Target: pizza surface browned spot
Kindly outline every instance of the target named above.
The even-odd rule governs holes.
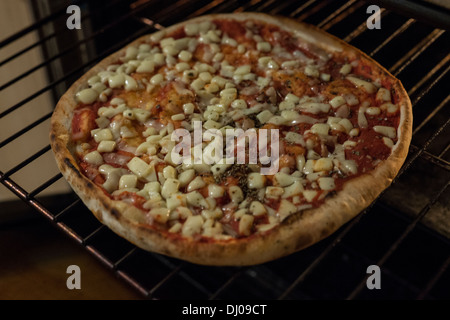
[[[116,233],[143,249],[204,265],[245,265],[258,264],[282,257],[309,246],[328,236],[363,210],[390,184],[405,160],[411,138],[412,118],[411,103],[400,81],[367,55],[317,28],[287,18],[255,13],[234,13],[202,16],[140,38],[103,60],[74,83],[59,101],[52,117],[50,139],[59,169],[77,194],[98,219]]]

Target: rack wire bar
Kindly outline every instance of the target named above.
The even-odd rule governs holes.
[[[232,270],[219,268],[214,270],[224,276],[224,280],[211,288],[205,282],[190,273],[197,268],[185,262],[174,262],[169,258],[156,254],[145,252],[131,245],[112,257],[98,243],[105,237],[110,240],[109,229],[99,223],[89,224],[89,228],[80,232],[71,221],[78,218],[79,214],[88,210],[79,198],[69,200],[62,209],[53,212],[35,198],[63,177],[60,173],[50,177],[32,191],[26,191],[13,179],[14,175],[50,150],[50,145],[46,145],[5,172],[0,171],[0,182],[25,202],[86,248],[94,256],[145,297],[157,300],[169,284],[180,279],[201,296],[213,300],[221,298],[238,283],[253,275],[262,286],[270,286],[270,281],[263,282],[271,277],[278,284],[273,288],[278,300],[291,298],[324,265],[327,258],[341,248],[351,232],[364,227],[363,218],[371,215],[375,205],[385,205],[379,202],[386,190],[364,211],[336,232],[323,249],[313,250],[311,262],[296,271],[291,281],[286,281],[281,272],[269,264],[263,267],[240,267]],[[346,19],[355,16],[368,2],[357,0],[320,1],[310,0],[298,4],[293,1],[278,2],[271,0],[235,1],[215,0],[201,7],[200,1],[175,1],[162,8],[150,6],[156,1],[137,1],[117,21],[109,22],[88,37],[62,49],[59,53],[15,78],[0,86],[4,89],[13,85],[18,85],[18,81],[38,68],[47,67],[52,62],[88,41],[96,41],[98,37],[126,19],[137,19],[143,26],[128,38],[115,41],[105,50],[96,54],[85,63],[78,65],[58,79],[0,113],[0,120],[64,81],[81,73],[92,65],[144,33],[160,29],[174,20],[179,21],[207,13],[223,12],[260,11],[276,14],[283,13],[299,21],[315,19],[330,5],[337,9],[315,24],[332,32],[342,27]],[[450,172],[450,163],[444,157],[450,148],[449,144],[438,152],[428,150],[450,127],[450,118],[434,128],[430,138],[420,144],[411,144],[408,157],[392,184],[396,184],[398,180],[411,174],[409,169],[420,159],[446,172]],[[409,49],[395,61],[389,61],[392,65],[389,70],[401,79],[428,51],[436,50],[436,45],[448,31],[437,28],[427,33],[422,39],[408,41]],[[376,261],[379,266],[385,266],[387,261],[396,255],[399,247],[423,221],[430,211],[449,189],[450,182],[446,181],[420,209],[418,214],[411,220],[405,219],[405,226],[395,237],[389,248],[384,251]],[[431,69],[410,86],[408,91],[415,109],[425,96],[429,98],[434,88],[442,86],[448,74],[450,53],[441,60],[435,61]],[[423,24],[409,16],[401,19],[398,27],[388,34],[368,53],[372,56],[381,56],[406,35]],[[448,270],[450,262],[449,256],[436,268],[436,272],[427,280],[422,290],[401,279],[400,284],[415,292],[418,299],[427,299]],[[449,95],[433,99],[433,105],[426,106],[426,114],[415,125],[413,137],[420,137],[424,128],[443,112],[450,101]],[[166,269],[158,278],[153,278],[150,285],[143,283],[133,263],[135,258],[148,259]],[[8,44],[52,21],[63,13],[63,7],[56,12],[41,19],[0,42],[0,47]],[[0,142],[0,150],[51,117],[49,112]],[[10,62],[32,48],[40,46],[56,34],[50,34],[0,62],[0,66]],[[346,41],[351,42],[368,31],[364,22],[341,37]],[[365,278],[360,276],[357,284],[342,298],[347,299],[357,299],[364,288]],[[381,18],[396,18],[397,12],[382,7]],[[365,262],[372,261],[362,252],[358,252],[359,258]],[[117,0],[107,4],[112,7],[125,1]],[[449,243],[448,238],[435,236],[445,243]],[[82,17],[88,19],[96,13],[90,12]],[[403,218],[403,212],[390,208]],[[303,256],[301,251],[296,261],[301,262]],[[387,268],[385,274],[393,274]],[[289,269],[289,264],[282,267]]]
[[[24,160],[20,163],[3,174],[2,175],[2,179],[4,179],[12,175],[16,172],[17,172],[47,152],[51,149],[50,145],[48,145],[43,148],[28,158]]]
[[[429,73],[428,73],[418,82],[410,89],[408,90],[408,94],[409,96],[413,96],[416,91],[425,83],[433,77],[442,67],[450,62],[450,54],[448,54],[444,59],[436,64]],[[448,67],[438,76],[439,77],[433,81],[437,83],[449,70],[449,67]],[[415,104],[419,101],[414,100]],[[424,94],[424,90],[423,92],[422,90],[422,97]],[[429,89],[425,91],[426,92],[432,88],[429,88]]]
[[[376,262],[376,265],[381,268],[393,253],[397,250],[399,246],[411,232],[416,226],[419,222],[429,211],[431,207],[441,196],[447,189],[450,185],[450,181],[448,181],[441,190],[435,194],[431,201],[427,203],[427,204],[416,217],[407,227],[405,230],[392,245],[381,259]],[[350,294],[348,298],[350,300],[355,299],[365,286],[366,284],[366,278],[364,278],[358,285]]]
[[[404,33],[407,29],[415,23],[415,19],[408,19],[401,27],[397,29],[388,37],[378,46],[372,51],[371,51],[369,55],[373,56],[389,43],[397,37]],[[367,28],[364,29],[367,30]]]
[[[362,22],[357,28],[345,37],[342,39],[347,42],[351,42],[354,39],[359,36],[363,33],[368,30],[366,21]],[[380,11],[380,19],[382,19],[386,17],[390,12],[385,9],[386,8],[381,8]],[[374,54],[373,52],[369,54],[372,56]]]
[[[118,42],[113,45],[108,49],[96,55],[96,57],[67,73],[62,77],[54,81],[48,85],[41,89],[36,92],[27,98],[14,105],[1,113],[0,114],[0,119],[23,106],[25,104],[31,101],[45,92],[51,89],[58,84],[78,74],[87,68],[106,57],[134,39],[152,30],[155,30],[153,25],[147,25],[146,27],[141,29],[128,38]],[[6,142],[2,142],[1,148]]]
[[[2,174],[0,172],[0,182],[9,189],[21,199],[39,212],[51,221],[53,221],[53,216],[50,211],[45,208],[40,202],[34,199],[29,197],[29,195],[26,190],[25,190],[12,180],[8,178],[4,178]]]
[[[40,124],[51,117],[52,113],[53,112],[50,112],[40,118],[29,125],[28,125],[11,136],[0,142],[0,149],[2,148],[16,139],[26,133]]]
[[[292,283],[278,298],[278,300],[283,300],[287,299],[290,293],[302,282],[306,279],[306,277],[310,275],[314,269],[316,269],[319,265],[330,253],[337,245],[346,234],[351,230],[352,230],[355,225],[358,224],[361,218],[364,214],[370,210],[370,209],[374,204],[373,202],[370,207],[369,207],[352,220],[342,231],[340,231],[336,239],[322,251],[322,253],[296,278]]]
[[[57,54],[40,63],[16,77],[8,81],[2,85],[0,85],[0,91],[1,91],[36,71],[37,70],[47,65],[51,62],[61,57],[70,53],[82,44],[86,43],[93,40],[98,36],[105,33],[108,30],[117,25],[121,22],[133,16],[141,10],[142,10],[151,3],[144,3],[143,5],[136,8],[131,12],[127,13],[123,15],[118,19],[99,30],[61,51]]]
[[[66,207],[56,214],[54,216],[54,221],[59,222],[59,221],[65,214],[71,210],[73,210],[73,208],[81,203],[81,199],[79,198],[78,198],[70,204],[66,206]]]
[[[435,275],[427,284],[421,293],[417,296],[417,300],[421,300],[425,299],[428,294],[429,294],[431,290],[442,276],[449,268],[450,264],[450,258],[449,256],[445,262],[444,262]]]
[[[329,29],[334,25],[342,20],[346,17],[353,13],[355,10],[363,6],[364,4],[363,2],[356,0],[352,0],[347,2],[337,10],[331,14],[317,25],[318,27],[324,29],[322,30],[327,30]]]
[[[223,291],[228,287],[237,279],[243,274],[248,267],[242,267],[238,269],[230,278],[209,297],[209,300],[216,300]]]
[[[431,33],[414,47],[401,59],[397,61],[395,65],[394,65],[388,70],[395,76],[397,76],[411,63],[423,52],[441,36],[446,30],[436,29]]]
[[[448,18],[449,10],[443,7],[436,7],[430,6],[430,2],[426,1],[409,1],[387,0],[375,0],[374,2],[388,8],[399,11],[406,15],[410,16],[416,19],[425,21],[429,24],[435,25],[446,29],[450,29],[450,21]]]
[[[19,39],[29,33],[34,31],[43,25],[47,23],[52,21],[58,17],[66,13],[67,7],[63,6],[63,7],[43,18],[39,20],[19,31],[4,39],[0,41],[0,48],[5,46]],[[81,2],[86,0],[74,0],[72,4],[77,5]]]

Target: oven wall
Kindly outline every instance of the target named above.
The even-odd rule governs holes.
[[[34,153],[48,145],[48,133],[50,120],[48,119],[29,132],[14,140],[3,148],[0,154],[0,168],[5,171],[12,168]],[[50,91],[46,91],[22,107],[0,119],[0,142],[5,140],[29,124],[51,112],[54,102]],[[0,5],[0,41],[30,25],[34,22],[32,9],[29,0],[1,0]],[[0,91],[0,113],[6,110],[49,84],[45,68],[39,69],[15,83]],[[29,192],[44,182],[52,173],[56,174],[54,161],[50,151],[44,154],[41,159],[30,164],[13,177],[24,183],[23,187]],[[44,61],[41,50],[38,45],[26,53],[0,67],[0,86],[17,77]],[[0,62],[31,44],[39,40],[37,32],[31,32],[0,49]],[[42,194],[50,194],[68,192],[69,188],[65,182],[60,182],[46,190]],[[0,202],[18,198],[1,184],[0,191]]]

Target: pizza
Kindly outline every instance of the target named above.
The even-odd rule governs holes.
[[[318,28],[286,18],[246,12],[242,13],[207,15],[179,23],[152,34],[141,37],[97,64],[72,85],[59,101],[52,116],[50,138],[58,167],[73,189],[98,219],[116,233],[142,249],[202,265],[254,265],[280,258],[305,248],[327,237],[370,205],[393,180],[406,158],[411,138],[412,118],[411,103],[400,81],[364,53]]]

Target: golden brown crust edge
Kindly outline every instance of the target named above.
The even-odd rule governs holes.
[[[51,144],[58,167],[66,179],[85,204],[99,220],[121,236],[143,249],[171,256],[199,264],[210,265],[251,265],[258,264],[282,257],[309,246],[328,236],[363,210],[392,182],[406,158],[412,133],[412,114],[410,101],[401,83],[377,63],[360,51],[314,27],[296,22],[287,18],[270,16],[257,13],[231,14],[233,18],[243,19],[252,18],[258,19],[263,18],[265,22],[279,24],[307,35],[316,43],[328,50],[344,50],[366,59],[394,82],[394,88],[399,96],[399,103],[401,110],[401,117],[398,133],[399,138],[390,157],[371,172],[352,180],[344,186],[337,196],[328,198],[319,208],[307,210],[289,217],[278,226],[264,234],[241,239],[235,239],[227,241],[199,242],[187,238],[173,237],[168,238],[154,230],[140,226],[131,220],[139,215],[139,210],[122,202],[112,200],[98,187],[82,174],[72,154],[69,139],[73,110],[76,106],[75,93],[91,76],[116,60],[128,46],[138,43],[148,36],[143,36],[100,62],[74,83],[58,102],[51,123]],[[220,14],[200,17],[194,20],[199,20],[229,17],[230,15]],[[185,22],[166,28],[169,32]]]

